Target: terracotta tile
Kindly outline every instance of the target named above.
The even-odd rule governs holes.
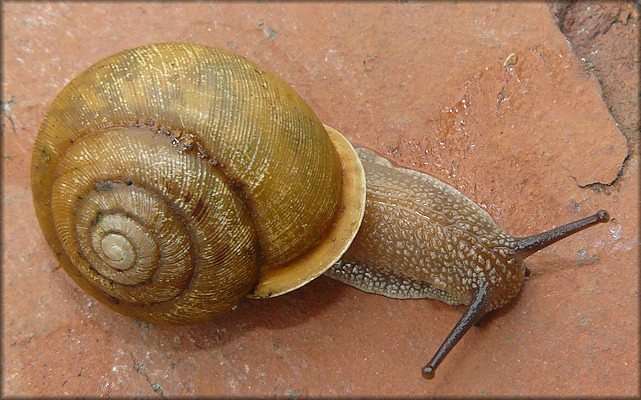
[[[279,396],[544,395],[638,396],[638,152],[626,159],[630,148],[603,100],[599,81],[559,31],[545,3],[360,3],[284,4],[22,3],[3,3],[3,163],[3,395],[275,395]],[[29,167],[33,140],[51,101],[66,82],[93,63],[120,50],[154,41],[190,41],[234,50],[278,74],[305,98],[323,121],[342,131],[352,142],[378,150],[399,164],[428,172],[448,182],[482,205],[504,229],[515,235],[529,235],[605,208],[614,221],[558,243],[527,260],[532,273],[517,301],[490,316],[480,327],[472,329],[443,363],[433,381],[423,381],[420,371],[459,317],[462,309],[429,300],[401,301],[370,295],[323,277],[290,294],[268,300],[242,302],[234,312],[208,323],[185,327],[158,327],[115,314],[86,295],[59,269],[40,232],[33,210],[29,184]],[[629,31],[618,32],[609,43],[604,31],[593,44],[614,49],[638,34],[638,15],[624,18]],[[639,56],[606,51],[602,64],[621,57],[638,68]],[[633,101],[634,93],[609,91],[616,108]],[[627,83],[627,75],[605,69],[601,72]],[[517,54],[517,64],[505,68],[502,63],[512,52]],[[601,18],[621,17],[605,9]]]

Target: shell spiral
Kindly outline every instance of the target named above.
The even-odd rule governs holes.
[[[206,320],[233,307],[241,298],[251,293],[264,278],[276,274],[327,239],[329,226],[335,226],[343,211],[344,164],[325,128],[304,101],[288,85],[258,65],[226,51],[193,44],[165,43],[128,50],[100,61],[71,81],[54,100],[35,141],[32,163],[32,188],[37,215],[47,240],[66,271],[81,287],[116,311],[143,320],[158,323],[187,323]],[[279,294],[297,287],[305,282],[296,279],[267,294]],[[355,235],[361,217],[353,216],[349,225]],[[327,267],[340,256],[340,252],[325,262]]]

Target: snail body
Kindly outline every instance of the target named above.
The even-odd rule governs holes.
[[[427,174],[393,165],[390,161],[365,148],[358,148],[357,152],[364,166],[367,184],[366,212],[357,237],[339,262],[325,274],[348,282],[366,291],[397,298],[433,298],[452,305],[469,304],[477,287],[490,284],[495,292],[487,306],[487,312],[508,303],[520,291],[525,272],[524,264],[508,254],[516,240],[498,228],[487,212],[454,188]],[[364,279],[360,277],[377,274],[383,279]]]
[[[367,292],[403,299],[431,298],[453,305],[468,305],[463,315],[429,363],[423,369],[423,377],[432,380],[436,368],[463,335],[488,312],[506,305],[519,293],[528,272],[523,263],[524,259],[535,252],[561,239],[586,228],[610,220],[606,211],[600,211],[593,215],[536,235],[520,238],[514,238],[500,229],[487,212],[453,187],[427,174],[397,166],[385,158],[366,148],[358,148],[357,152],[365,170],[367,189],[365,214],[357,236],[340,261],[333,265],[325,274]]]
[[[531,253],[573,233],[608,219],[605,211],[533,237],[513,238],[499,229],[487,213],[454,188],[426,174],[399,167],[366,148],[354,149],[338,132],[322,124],[306,103],[285,83],[261,67],[230,52],[188,43],[163,43],[124,51],[97,63],[69,83],[55,99],[36,138],[32,160],[32,189],[37,216],[45,236],[64,269],[82,288],[115,311],[152,323],[181,324],[202,321],[229,310],[243,297],[263,298],[290,292],[323,273],[361,289],[395,298],[434,298],[450,304],[467,304],[467,311],[423,372],[427,379],[468,328],[489,311],[507,303],[520,291],[526,271],[521,261]]]

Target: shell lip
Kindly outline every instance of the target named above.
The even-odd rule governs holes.
[[[293,260],[286,266],[273,271],[261,277],[260,281],[251,293],[246,297],[258,299],[278,296],[299,288],[322,274],[341,258],[344,253],[351,244],[359,229],[363,217],[365,206],[365,176],[362,164],[355,150],[349,141],[340,133],[328,125],[324,126],[341,161],[343,183],[340,202],[335,220],[327,235],[319,244],[302,256]]]

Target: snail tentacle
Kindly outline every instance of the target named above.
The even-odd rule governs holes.
[[[458,342],[476,322],[478,322],[485,312],[491,292],[491,288],[486,285],[481,287],[476,291],[472,301],[463,314],[457,323],[446,338],[432,358],[422,369],[422,376],[426,379],[434,379],[436,369]]]
[[[515,251],[523,258],[528,256],[560,240],[597,224],[607,222],[611,219],[606,210],[600,210],[594,214],[576,221],[571,222],[541,233],[527,237],[517,238],[517,246]]]

